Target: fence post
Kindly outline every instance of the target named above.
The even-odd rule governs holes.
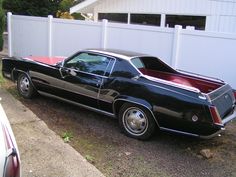
[[[13,13],[9,12],[7,14],[7,21],[8,35],[8,56],[11,57],[13,56],[12,49],[13,45],[12,47],[12,14]]]
[[[181,25],[175,25],[174,32],[173,43],[172,54],[172,58],[171,63],[172,67],[176,69],[178,65],[179,53],[180,38],[182,27]]]
[[[52,23],[53,17],[54,16],[50,15],[48,17],[48,56],[51,57],[52,55],[52,43],[53,45],[52,40],[53,40],[52,35]]]
[[[101,47],[104,49],[106,49],[107,45],[107,28],[108,20],[104,19],[102,21],[102,27],[101,42]]]
[[[161,27],[165,28],[163,27],[165,27],[166,15],[165,14],[161,14]]]

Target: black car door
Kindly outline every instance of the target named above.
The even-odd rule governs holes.
[[[94,53],[88,52],[82,52],[77,54],[65,61],[61,70],[61,74],[64,79],[65,83],[65,87],[66,93],[65,95],[66,99],[91,107],[95,108],[99,108],[98,105],[98,100],[100,88],[104,78],[106,78],[105,74],[108,67],[110,61],[109,57]]]
[[[34,85],[38,92],[42,94],[47,94],[59,97],[63,97],[65,90],[64,88],[65,84],[64,80],[61,76],[60,71],[60,67],[58,66],[47,65],[41,64],[35,64],[31,66],[29,73],[29,74]]]

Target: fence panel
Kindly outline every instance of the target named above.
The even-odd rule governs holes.
[[[100,48],[101,46],[102,23],[96,22],[98,23],[90,22],[73,20],[53,19],[52,24],[52,55],[57,56],[68,56],[74,53],[79,50],[89,48]]]
[[[47,43],[48,35],[48,23],[47,18],[36,17],[32,17],[20,16],[12,15],[12,30],[11,28],[12,34],[12,50],[13,56],[24,56],[33,55],[44,56],[48,54],[48,41]]]
[[[183,30],[181,36],[181,40],[180,44],[181,48],[179,52],[179,57],[178,68],[189,71],[199,73],[206,75],[215,77],[220,78],[231,84],[236,89],[236,79],[235,81],[236,71],[235,67],[236,65],[235,53],[236,45],[236,36],[231,34],[217,34],[208,32],[190,31]]]
[[[203,31],[187,30],[180,27],[172,28],[165,28],[146,26],[111,23],[107,23],[107,21],[99,22],[92,22],[71,20],[55,19],[51,17],[47,18],[18,16],[8,14],[8,25],[10,26],[9,43],[9,55],[18,56],[38,55],[39,56],[68,56],[79,50],[89,48],[110,48],[133,51],[153,55],[158,57],[174,67],[188,71],[220,78],[226,81],[236,88],[236,82],[235,80],[236,72],[235,68],[236,64],[235,56],[236,34],[228,34],[214,33]]]
[[[117,49],[128,50],[136,52],[145,53],[151,55],[157,56],[165,61],[166,63],[171,64],[172,51],[173,39],[174,30],[172,29],[166,29],[155,27],[136,25],[129,25],[115,24],[109,23],[107,33],[107,47]]]

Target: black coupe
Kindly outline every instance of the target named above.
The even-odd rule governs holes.
[[[2,67],[3,76],[17,82],[17,88],[20,94],[25,98],[31,98],[37,93],[69,102],[110,116],[117,117],[121,128],[125,134],[131,137],[144,140],[149,138],[157,128],[168,131],[206,138],[215,135],[225,128],[226,123],[236,117],[235,104],[235,94],[230,86],[221,80],[176,70],[166,64],[156,57],[131,52],[112,50],[91,49],[89,50],[80,51],[68,58],[56,57],[38,57],[16,58],[6,58],[2,60]]]

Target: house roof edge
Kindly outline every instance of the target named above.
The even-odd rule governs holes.
[[[81,11],[81,9],[83,9],[98,1],[99,0],[86,0],[70,8],[70,14]]]

